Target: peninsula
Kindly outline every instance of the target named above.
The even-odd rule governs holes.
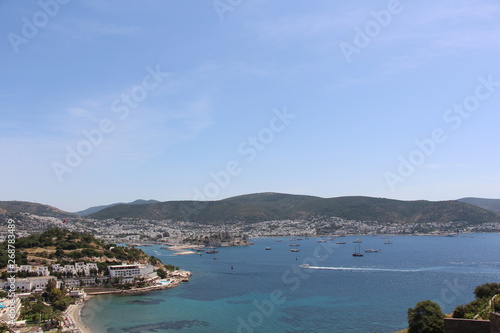
[[[9,248],[9,241],[0,244],[2,251],[0,255],[0,289],[4,290],[0,295],[0,302],[3,308],[0,319],[14,326],[39,325],[45,330],[54,328],[71,330],[77,328],[82,332],[87,331],[78,315],[86,300],[93,295],[135,293],[174,287],[189,279],[192,274],[172,265],[165,265],[157,258],[145,254],[140,248],[118,246],[96,238],[92,235],[58,228],[53,228],[41,233],[15,239],[14,246]]]

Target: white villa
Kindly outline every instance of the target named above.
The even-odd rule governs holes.
[[[154,271],[154,266],[150,265],[136,264],[124,264],[120,265],[114,265],[108,267],[109,274],[111,278],[118,277],[123,277],[125,282],[131,282],[135,278],[144,278],[147,280],[156,279],[158,275]]]
[[[62,273],[69,273],[73,275],[78,275],[78,273],[82,273],[83,276],[90,276],[91,270],[95,270],[97,273],[98,267],[96,263],[76,263],[73,265],[66,265],[62,266],[59,264],[52,264],[51,267],[52,271]]]
[[[40,277],[16,278],[15,281],[15,288],[25,292],[29,292],[33,290],[41,290],[45,289],[49,281],[53,279],[56,280],[56,284],[59,289],[61,282],[57,280],[55,276],[38,276]],[[0,289],[9,290],[10,288],[10,284],[9,280],[0,281]]]
[[[34,273],[38,275],[39,276],[49,276],[49,270],[47,266],[39,266],[25,265],[17,266],[17,264],[15,265],[9,265],[8,267],[8,271],[11,272],[16,272],[14,273],[23,272]]]

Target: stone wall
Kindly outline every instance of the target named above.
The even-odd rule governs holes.
[[[500,333],[500,314],[496,313],[490,313],[491,329],[491,333]]]
[[[490,321],[478,320],[461,319],[451,318],[446,318],[444,327],[445,329],[445,333],[491,333],[490,326]]]

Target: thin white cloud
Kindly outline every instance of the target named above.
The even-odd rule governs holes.
[[[83,40],[92,40],[99,37],[114,36],[124,36],[128,37],[139,36],[142,32],[141,28],[133,26],[123,26],[110,23],[106,23],[91,19],[66,18],[59,23],[55,22],[51,26],[51,28],[58,31],[63,34],[70,35],[72,39]]]
[[[76,118],[81,118],[88,119],[94,121],[98,121],[98,119],[94,116],[92,114],[89,110],[78,107],[70,107],[68,110],[68,111],[72,117],[73,116]]]

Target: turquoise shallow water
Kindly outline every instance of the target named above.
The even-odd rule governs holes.
[[[173,289],[130,296],[112,296],[93,298],[82,311],[83,321],[97,333],[111,332],[242,332],[392,332],[406,327],[406,311],[419,301],[429,299],[440,304],[444,312],[451,312],[456,305],[472,301],[474,287],[482,283],[500,281],[500,234],[468,234],[457,237],[403,236],[391,237],[393,244],[383,244],[387,240],[372,236],[351,236],[318,244],[317,238],[295,241],[283,237],[280,243],[272,239],[256,239],[254,246],[219,249],[219,253],[212,255],[171,256],[170,252],[155,246],[142,248],[149,254],[193,272],[191,281]],[[362,238],[361,249],[382,249],[377,253],[367,253],[361,258],[353,257],[354,245],[352,240]],[[289,243],[300,244],[298,253],[291,253]],[[302,269],[298,266],[304,263],[323,269]],[[346,245],[336,245],[336,241],[346,241]],[[272,251],[265,251],[264,247],[271,247]]]

